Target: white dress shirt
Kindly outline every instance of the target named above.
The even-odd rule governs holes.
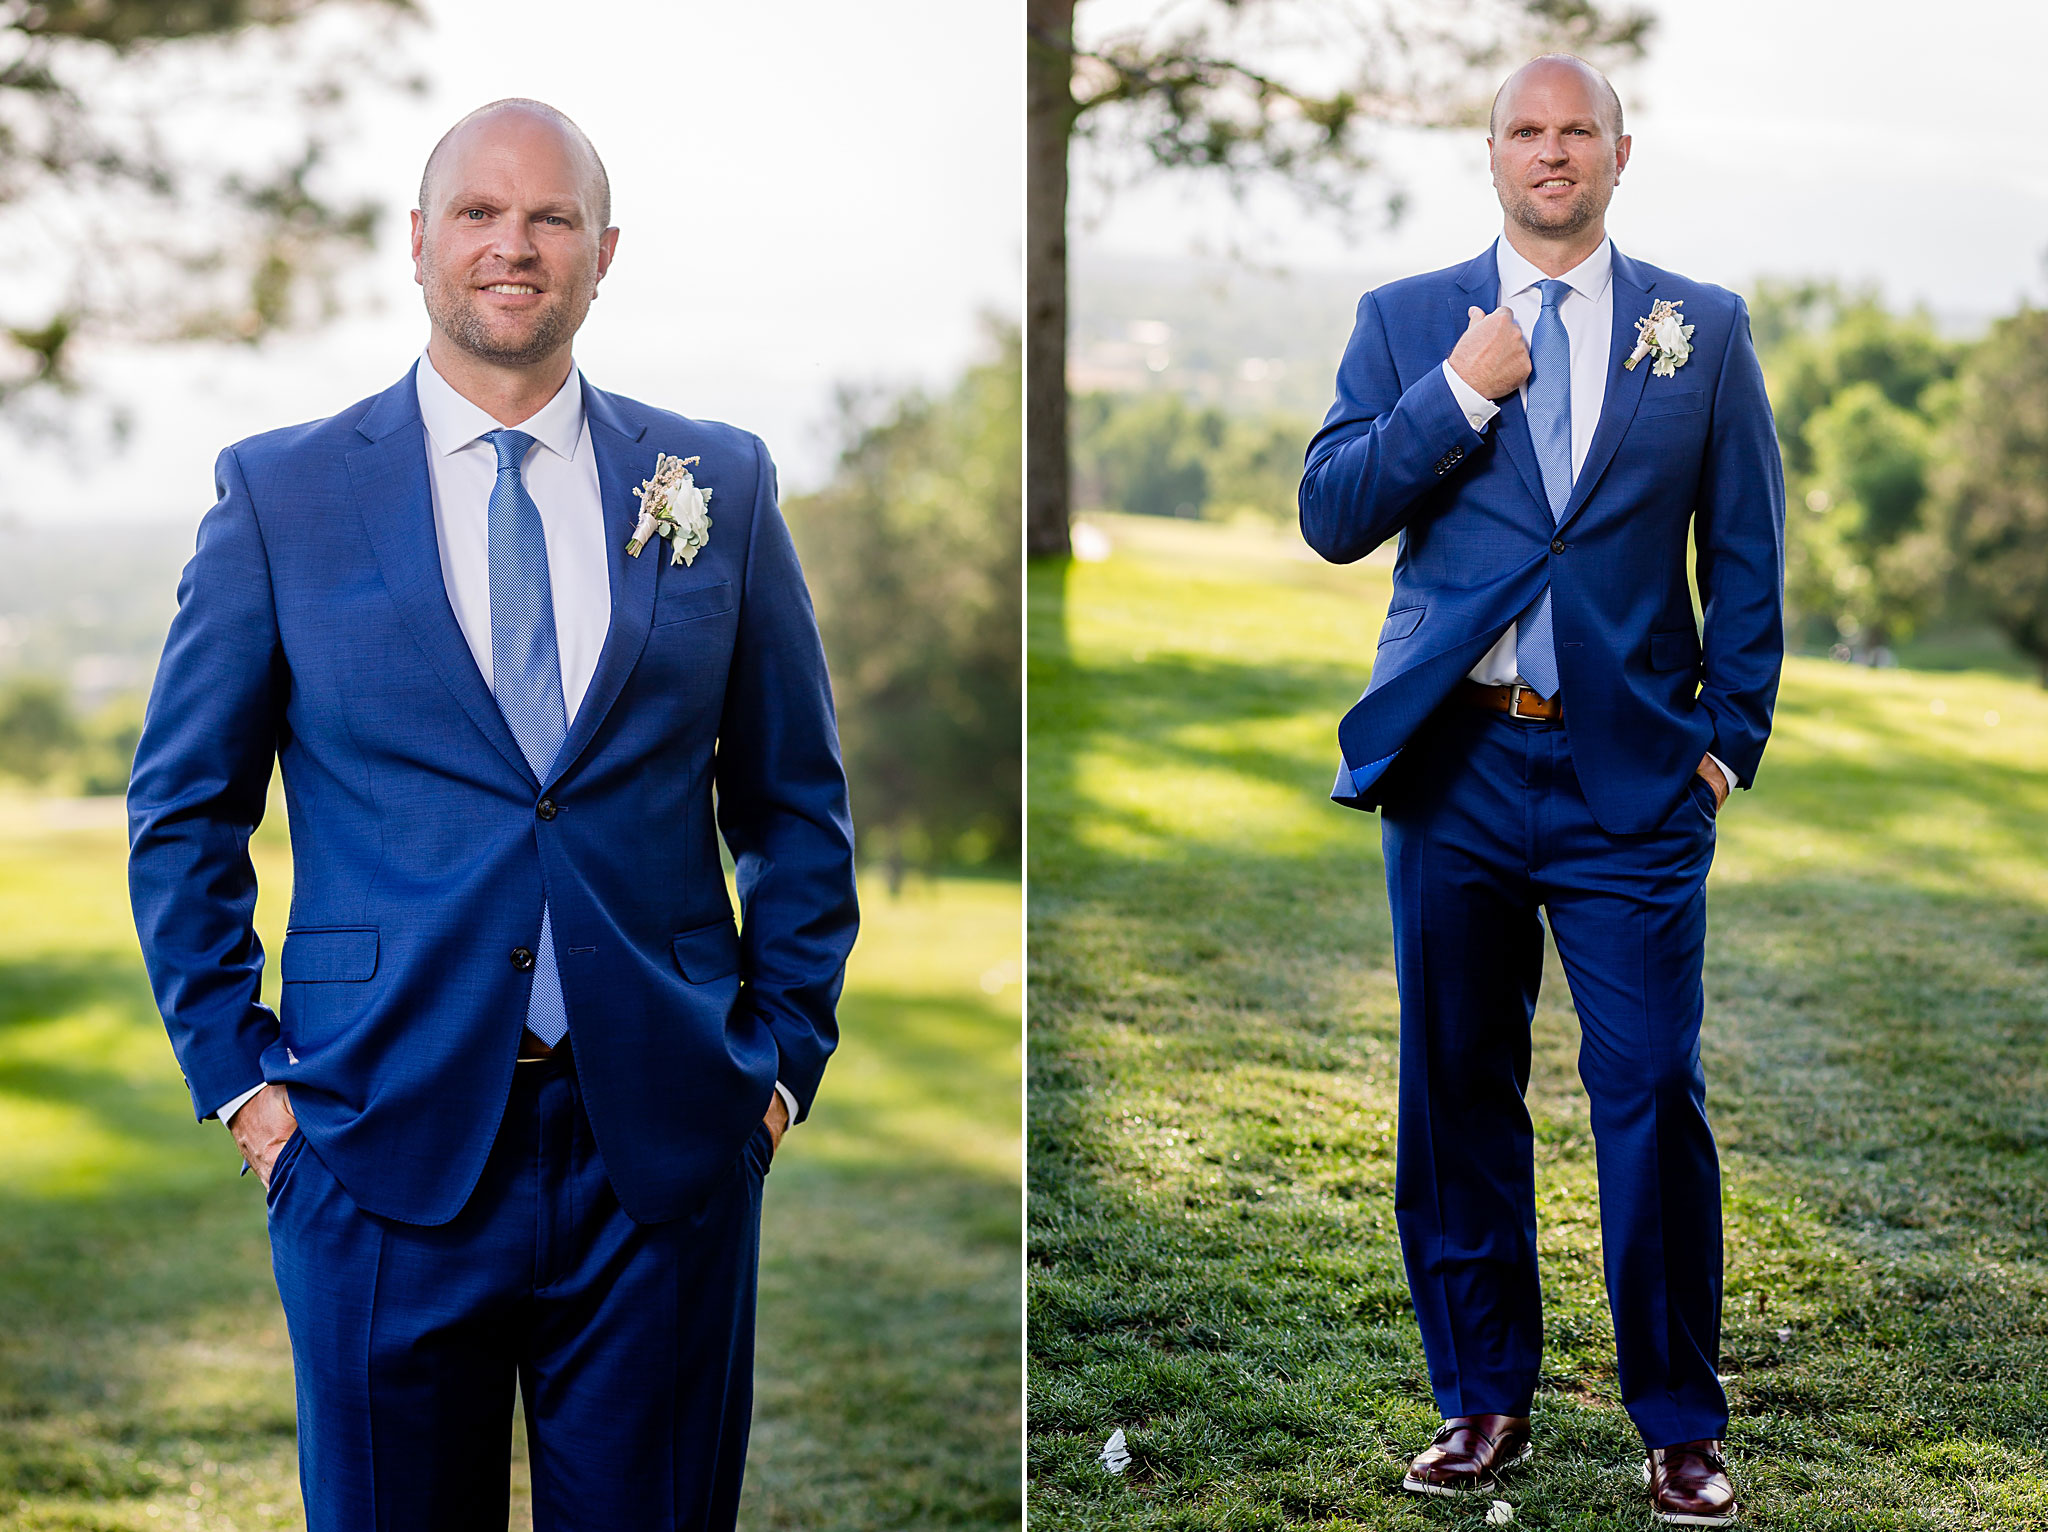
[[[1586,457],[1604,404],[1612,339],[1612,241],[1603,241],[1598,250],[1561,278],[1572,286],[1557,309],[1566,332],[1571,356],[1570,392],[1572,473],[1575,481]],[[1542,307],[1540,283],[1548,277],[1502,237],[1495,246],[1499,283],[1498,302],[1508,307],[1529,345]],[[1469,672],[1470,679],[1492,686],[1517,681],[1517,624],[1511,623],[1498,641]],[[1453,394],[1474,430],[1482,433],[1499,411],[1495,403],[1482,397],[1450,367],[1448,360],[1442,365]],[[1527,380],[1518,391],[1526,408]]]
[[[1584,464],[1603,409],[1610,368],[1613,323],[1612,242],[1606,239],[1590,256],[1560,278],[1571,286],[1557,308],[1570,348],[1571,463],[1574,482]],[[1529,346],[1543,305],[1540,284],[1549,277],[1502,237],[1496,241],[1495,252],[1499,283],[1498,302],[1508,307]],[[1469,679],[1489,686],[1521,681],[1518,665],[1518,623],[1512,623],[1467,675]],[[1446,359],[1442,369],[1456,401],[1474,431],[1482,434],[1500,410],[1458,375]],[[1738,784],[1734,773],[1718,758],[1710,756],[1731,789]],[[1526,409],[1528,386],[1526,378],[1518,391]]]
[[[611,591],[601,491],[584,408],[581,372],[573,367],[563,385],[548,403],[514,428],[536,439],[523,462],[522,479],[542,518],[566,719],[574,720],[593,675],[610,627]],[[497,478],[497,450],[483,437],[504,427],[442,378],[423,353],[416,370],[416,391],[428,443],[427,463],[438,552],[447,598],[487,688],[493,683],[489,553],[489,500]],[[217,1115],[226,1124],[261,1086],[225,1104]],[[798,1109],[793,1095],[778,1081],[775,1085],[793,1123]]]

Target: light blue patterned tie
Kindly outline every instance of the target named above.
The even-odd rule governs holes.
[[[1526,415],[1554,522],[1562,517],[1572,489],[1571,367],[1569,338],[1559,314],[1559,304],[1572,289],[1563,279],[1541,281],[1542,307],[1533,331]],[[1530,608],[1518,620],[1517,665],[1523,679],[1545,697],[1555,696],[1559,686],[1552,621],[1551,592],[1547,583]]]
[[[493,688],[500,710],[535,775],[544,781],[568,732],[544,530],[539,511],[522,482],[520,467],[535,438],[513,429],[485,434],[498,455],[497,477],[490,497],[488,525]],[[567,1023],[548,911],[544,903],[526,1025],[543,1042],[553,1046],[566,1033]]]

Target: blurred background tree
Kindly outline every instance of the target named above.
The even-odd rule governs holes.
[[[1020,337],[1015,326],[991,326],[991,354],[944,396],[844,392],[841,410],[842,449],[833,481],[817,494],[793,498],[787,508],[830,657],[857,834],[869,865],[885,864],[896,887],[907,869],[1016,871],[1020,855],[1022,758],[1021,419]]]
[[[1374,125],[1469,126],[1480,122],[1505,67],[1546,50],[1569,50],[1603,66],[1642,55],[1653,23],[1650,12],[1580,0],[1162,0],[1144,24],[1077,42],[1077,0],[1027,0],[1026,366],[1030,421],[1028,552],[1035,557],[1067,553],[1071,487],[1067,383],[1069,194],[1072,144],[1078,138],[1105,152],[1095,158],[1107,176],[1194,170],[1221,176],[1238,193],[1259,179],[1279,179],[1314,204],[1349,215],[1367,190],[1377,190],[1390,216],[1399,211],[1399,190],[1382,181],[1369,136]],[[1341,77],[1325,81],[1335,58]]]
[[[254,342],[281,328],[332,316],[342,262],[370,245],[377,204],[338,194],[322,183],[322,162],[365,87],[418,87],[393,68],[392,28],[412,15],[411,0],[0,0],[0,235],[10,252],[8,284],[0,292],[0,417],[32,429],[58,429],[77,414],[50,401],[78,387],[72,360],[81,344],[221,339]]]
[[[1969,346],[1939,334],[1925,312],[1894,314],[1872,292],[1846,293],[1831,282],[1759,282],[1752,324],[1765,364],[1788,481],[1787,585],[1800,636],[1809,648],[1843,648],[1850,657],[1886,663],[1898,645],[1952,606],[1949,578],[1952,562],[1944,513],[1933,486],[1942,434],[1954,400],[1954,378]]]
[[[1995,324],[1964,365],[1944,459],[1953,542],[1969,590],[2008,639],[2040,667],[2044,685],[2048,685],[2048,311],[2029,307]]]

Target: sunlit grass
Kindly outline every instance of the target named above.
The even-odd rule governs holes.
[[[1401,1496],[1400,1467],[1435,1425],[1392,1228],[1396,1002],[1376,820],[1328,805],[1336,720],[1364,685],[1389,586],[1384,560],[1341,570],[1314,563],[1289,535],[1112,517],[1109,561],[1035,571],[1032,599],[1032,1363],[1034,1521],[1047,1527],[1265,1528],[1471,1525],[1475,1508]],[[1794,659],[1760,784],[1725,811],[1710,897],[1707,1077],[1726,1178],[1728,1294],[1725,1355],[1746,1524],[1762,1528],[2005,1528],[2048,1524],[2048,767],[2048,693],[2010,675],[1880,672]],[[1534,1085],[1547,1341],[1538,1461],[1507,1493],[1522,1526],[1646,1527],[1633,1430],[1618,1407],[1599,1255],[1592,1148],[1568,993],[1553,959],[1536,1020]],[[1112,1479],[1093,1459],[1114,1427],[1126,1429],[1135,1465]]]
[[[217,1124],[196,1125],[148,991],[128,921],[119,805],[0,798],[0,1529],[298,1528],[289,1352],[270,1275],[261,1196]],[[789,1136],[768,1183],[756,1435],[743,1525],[753,1528],[1011,1527],[1018,1515],[1018,891],[1014,883],[955,881],[910,885],[899,902],[871,886],[842,1016],[844,1041],[812,1118]],[[275,953],[290,883],[280,815],[255,842],[264,892],[258,925]]]

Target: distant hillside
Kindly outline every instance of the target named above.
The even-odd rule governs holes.
[[[124,525],[68,526],[0,524],[0,681],[22,672],[52,677],[67,683],[79,708],[89,710],[113,695],[147,690],[176,604],[176,583],[195,542],[192,525],[152,521]]]
[[[1076,250],[1073,265],[1073,322],[1069,374],[1075,392],[1171,392],[1237,413],[1279,411],[1318,419],[1329,406],[1334,375],[1362,293],[1389,274],[1308,269],[1279,275],[1220,261],[1141,261]]]

